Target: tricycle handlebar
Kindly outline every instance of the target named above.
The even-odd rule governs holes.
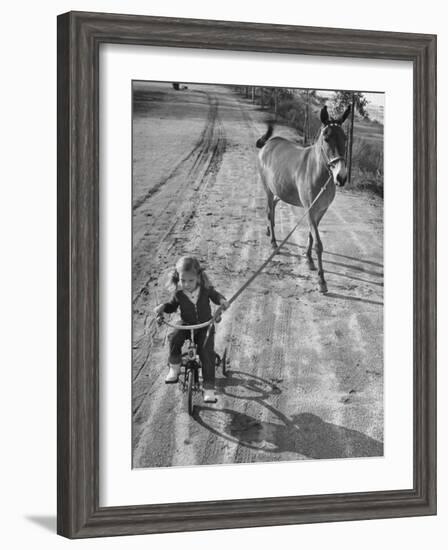
[[[162,322],[168,326],[174,329],[181,330],[192,330],[204,328],[208,326],[213,322],[213,318],[203,323],[202,323],[194,325],[177,325],[170,323],[164,319],[162,319]]]

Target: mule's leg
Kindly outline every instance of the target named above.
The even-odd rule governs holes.
[[[313,236],[312,237],[311,227],[308,234],[308,236],[307,249],[304,255],[305,255],[306,259],[306,262],[310,270],[316,270],[315,265],[312,256]]]
[[[319,288],[322,293],[326,293],[328,291],[326,281],[325,281],[323,268],[322,259],[323,246],[320,238],[317,221],[312,220],[312,227],[314,235],[315,243],[315,249],[317,256],[318,266]]]
[[[280,199],[274,196],[272,206],[270,221],[271,223],[271,230],[272,234],[271,243],[273,248],[277,248],[277,243],[274,230],[275,224],[275,210],[276,206]]]
[[[277,248],[277,243],[274,230],[275,224],[275,208],[277,203],[279,199],[276,199],[273,194],[269,191],[268,195],[267,214],[269,222],[267,229],[267,235],[271,237],[271,244],[273,248]]]
[[[270,211],[271,209],[270,204],[269,197],[268,195],[268,200],[266,206],[266,212],[268,223],[266,229],[266,234],[268,237],[271,236],[270,225]]]
[[[267,201],[266,204],[266,213],[268,224],[267,222],[266,233],[267,237],[271,236],[270,223],[271,211],[272,207],[273,195],[266,182],[265,179],[263,170],[261,170],[260,173],[260,179],[266,194]]]

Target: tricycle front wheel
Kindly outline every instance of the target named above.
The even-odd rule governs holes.
[[[225,348],[221,362],[222,373],[225,377],[227,374],[227,348]]]
[[[194,380],[194,371],[190,369],[188,370],[187,391],[187,402],[188,412],[191,417],[193,414],[194,406],[193,402]]]

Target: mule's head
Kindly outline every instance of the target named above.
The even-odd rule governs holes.
[[[345,157],[346,137],[342,125],[350,113],[350,105],[339,119],[330,119],[326,106],[321,109],[320,117],[323,125],[321,133],[321,148],[323,157],[336,185],[344,186],[347,179],[347,171]]]

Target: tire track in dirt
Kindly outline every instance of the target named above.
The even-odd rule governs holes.
[[[199,157],[203,156],[204,144],[211,142],[209,135],[213,129],[216,117],[216,104],[211,101],[209,95],[209,108],[206,125],[205,125],[200,137],[190,152],[179,161],[169,173],[169,174],[154,186],[147,191],[143,196],[134,199],[133,204],[133,209],[134,211],[138,209],[152,196],[159,191],[166,184],[182,172],[185,168],[185,164],[193,157],[193,165],[189,172],[190,176],[193,169],[197,164]],[[173,199],[172,195],[170,195],[169,199]]]
[[[177,208],[176,215],[156,244],[153,242],[158,235],[153,226],[147,230],[148,235],[143,246],[138,246],[139,253],[145,266],[145,271],[151,273],[143,283],[134,280],[142,277],[135,275],[133,284],[134,324],[134,337],[133,346],[136,351],[133,360],[134,372],[140,373],[149,356],[151,339],[157,328],[153,322],[153,327],[147,327],[151,317],[152,308],[156,305],[154,301],[158,293],[154,286],[158,286],[161,272],[165,271],[169,265],[170,258],[165,249],[162,259],[162,250],[171,234],[180,225],[179,232],[184,232],[189,220],[193,218],[206,190],[218,171],[225,149],[225,136],[222,129],[222,124],[217,115],[217,101],[211,95],[207,94],[211,107],[208,114],[208,121],[203,133],[204,141],[194,160],[193,165],[188,167],[188,172],[183,179],[188,182],[192,182],[190,192],[185,195],[185,199]],[[169,209],[158,216],[159,224],[166,227],[166,217],[170,215]],[[178,195],[171,190],[168,203],[178,199]],[[134,245],[134,268],[138,262],[135,256],[136,247]],[[167,248],[171,248],[177,243],[175,238]]]
[[[214,184],[225,149],[226,143],[225,135],[218,113],[218,106],[216,98],[209,95],[212,108],[208,126],[204,132],[204,142],[186,176],[186,181],[192,181],[193,192],[189,200],[185,199],[181,212],[176,218],[169,231],[165,233],[164,240],[179,224],[181,233],[187,232],[188,221],[193,219],[206,190]],[[161,365],[166,363],[166,350],[162,349],[154,354],[148,348],[152,342],[149,338],[146,342],[137,336],[133,343],[138,352],[134,354],[133,363],[139,374],[134,381],[135,395],[139,384],[139,378],[146,377],[143,383],[157,389],[151,395],[151,403],[148,407],[148,399],[143,392],[138,392],[142,397],[138,404],[134,403],[134,423],[133,437],[135,453],[135,464],[140,464],[146,460],[142,458],[142,450],[139,446],[142,434],[149,433],[144,431],[148,426],[164,424],[163,417],[160,412],[163,399],[167,397],[170,388],[166,387],[160,374]],[[140,309],[150,308],[149,298],[153,293],[149,290],[150,284],[160,278],[160,255],[163,240],[158,246],[155,254],[151,258],[150,269],[154,270],[159,276],[151,276],[145,283],[144,289],[148,292],[138,292],[135,304]],[[180,254],[178,243],[182,239],[176,239],[170,255],[172,265]],[[183,441],[188,439],[187,435],[183,437],[178,428],[176,441]],[[157,365],[159,372],[154,376],[154,369],[149,369],[149,357],[152,365]],[[170,260],[165,251],[164,258],[165,264]],[[171,454],[175,451],[175,444],[170,446]],[[139,331],[146,335],[145,327]],[[177,416],[169,413],[168,418]],[[144,365],[138,363],[143,358]]]
[[[218,119],[217,100],[208,94],[210,106],[206,125],[202,135],[201,147],[196,147],[193,154],[189,156],[192,166],[183,164],[184,173],[182,174],[180,168],[176,171],[179,181],[173,190],[172,186],[162,189],[165,191],[162,204],[158,206],[158,210],[151,215],[161,227],[165,228],[163,232],[157,231],[157,225],[152,224],[149,230],[146,224],[141,228],[134,229],[134,249],[150,251],[154,266],[158,265],[162,248],[166,246],[167,241],[177,229],[181,232],[185,230],[186,223],[193,218],[211,179],[218,172],[226,146],[226,140],[221,121]],[[147,289],[148,283],[152,280],[150,276],[142,283],[135,282],[140,287],[134,290],[134,304]],[[182,191],[182,201],[178,194]],[[145,236],[145,244],[140,242]],[[135,273],[137,280],[139,273]]]

